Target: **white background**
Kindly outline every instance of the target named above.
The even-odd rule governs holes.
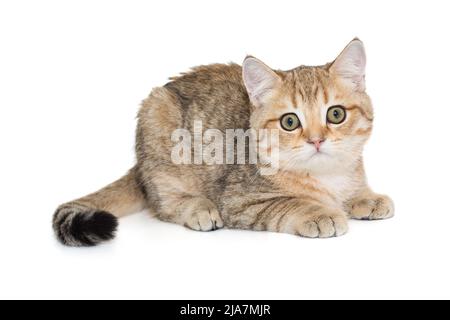
[[[0,180],[1,196],[0,223],[0,298],[220,298],[224,299],[377,298],[450,298],[449,205],[449,86],[450,26],[448,1],[199,1],[15,1],[0,2],[0,126],[1,152]],[[302,64],[316,65],[331,61],[355,35],[365,42],[368,57],[367,86],[374,102],[376,117],[374,132],[365,152],[369,181],[376,191],[389,194],[395,200],[397,213],[395,219],[378,222],[351,222],[347,236],[326,240],[309,240],[289,235],[225,230],[209,233],[199,233],[155,220],[142,213],[122,219],[117,239],[100,247],[79,249],[63,247],[55,241],[51,228],[51,217],[57,205],[95,190],[118,178],[134,163],[133,145],[136,113],[140,103],[153,87],[163,85],[168,77],[200,64],[234,61],[241,62],[246,54],[253,54],[275,68],[287,69]]]

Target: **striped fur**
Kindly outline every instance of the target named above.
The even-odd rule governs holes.
[[[363,146],[372,132],[373,112],[371,101],[365,90],[364,76],[365,55],[362,43],[355,38],[344,50],[333,63],[315,67],[302,66],[288,71],[273,70],[253,57],[247,57],[242,67],[236,64],[217,64],[195,68],[189,72],[173,78],[163,87],[155,88],[143,103],[138,115],[138,124],[136,134],[136,150],[137,162],[127,175],[97,192],[59,207],[54,216],[53,226],[58,239],[65,244],[75,246],[93,245],[113,238],[117,225],[117,217],[149,207],[159,219],[179,224],[198,231],[216,230],[223,227],[288,233],[308,237],[324,237],[340,236],[348,231],[347,218],[374,220],[388,218],[394,214],[393,202],[389,197],[375,193],[367,186],[362,157]],[[175,165],[171,160],[171,152],[174,144],[170,136],[175,129],[183,128],[192,132],[195,120],[201,120],[205,130],[211,128],[224,132],[228,129],[273,129],[279,131],[280,170],[275,174],[270,176],[261,175],[260,165]],[[328,107],[340,105],[346,110],[345,120],[340,124],[332,124],[326,121]],[[286,113],[296,113],[302,125],[293,131],[285,131],[280,124],[280,118]],[[313,141],[321,141],[320,153]]]

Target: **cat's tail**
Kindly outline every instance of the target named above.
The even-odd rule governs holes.
[[[145,199],[142,187],[140,187],[137,178],[137,171],[134,166],[126,175],[96,192],[76,200],[60,205],[56,211],[53,218],[53,228],[57,237],[63,244],[71,246],[92,246],[104,241],[114,238],[116,230],[118,226],[118,218],[136,212],[141,211],[145,206]]]

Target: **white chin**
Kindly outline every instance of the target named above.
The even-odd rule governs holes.
[[[312,173],[327,173],[334,172],[338,171],[341,166],[342,168],[342,163],[335,157],[327,153],[315,152],[308,156],[303,159],[298,159],[295,163],[291,165],[290,169],[297,171],[306,171]]]
[[[331,155],[319,152],[314,154],[302,164],[305,168],[315,172],[319,172],[328,171],[331,169],[335,169],[338,164],[338,162]]]

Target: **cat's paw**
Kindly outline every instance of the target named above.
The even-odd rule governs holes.
[[[211,231],[223,228],[224,224],[219,212],[214,204],[210,201],[206,199],[200,198],[193,198],[190,202],[190,212],[186,216],[184,225],[188,228],[198,231]]]
[[[356,199],[352,202],[349,213],[351,218],[361,220],[377,220],[386,219],[390,218],[394,216],[394,205],[392,200],[387,196],[374,194],[369,197]]]
[[[345,234],[348,230],[348,226],[347,217],[342,213],[331,214],[329,213],[312,213],[314,214],[304,215],[297,218],[295,224],[295,233],[301,236],[311,238],[326,238],[340,236]]]

